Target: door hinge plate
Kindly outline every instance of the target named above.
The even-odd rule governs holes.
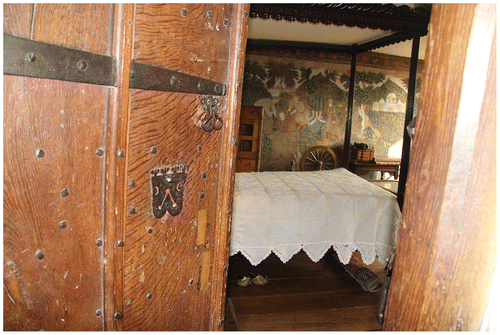
[[[225,95],[226,91],[226,87],[224,84],[184,73],[150,65],[140,63],[132,61],[131,65],[130,82],[130,88],[160,91],[212,95]]]
[[[111,57],[37,41],[13,36],[4,33],[4,74],[78,82],[110,86],[116,86],[116,60]]]
[[[4,33],[4,74],[11,75],[59,80],[117,87],[117,64],[116,59],[112,57],[79,50],[10,35]],[[132,61],[130,76],[130,88],[138,89],[185,93],[205,95],[225,95],[227,90],[225,84],[180,72]]]

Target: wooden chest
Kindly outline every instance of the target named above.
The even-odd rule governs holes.
[[[223,327],[226,274],[228,259],[228,232],[231,210],[239,108],[248,5],[215,4],[4,4],[4,40],[15,41],[4,50],[4,330],[217,330]],[[10,65],[17,66],[15,74],[8,71]]]

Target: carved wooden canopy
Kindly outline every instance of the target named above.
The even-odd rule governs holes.
[[[428,25],[430,18],[430,6],[423,6],[412,8],[406,5],[397,6],[390,4],[263,4],[259,3],[250,5],[250,18],[256,18],[306,22],[320,24],[333,25],[386,30],[394,33],[376,40],[354,46],[348,50],[343,46],[337,51],[350,52],[356,52],[365,51],[400,42],[419,36],[425,36],[428,31]],[[314,43],[309,43],[310,47],[314,47]]]

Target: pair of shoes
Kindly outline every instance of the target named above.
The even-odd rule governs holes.
[[[238,285],[242,287],[246,287],[250,285],[251,285],[252,282],[257,285],[264,285],[268,282],[267,275],[265,278],[262,276],[256,273],[248,273],[244,275],[237,275],[236,277],[238,281]]]

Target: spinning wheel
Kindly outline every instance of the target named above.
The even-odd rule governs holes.
[[[331,170],[337,167],[337,158],[334,152],[330,148],[323,146],[314,146],[307,150],[304,154],[301,160],[301,171]]]

